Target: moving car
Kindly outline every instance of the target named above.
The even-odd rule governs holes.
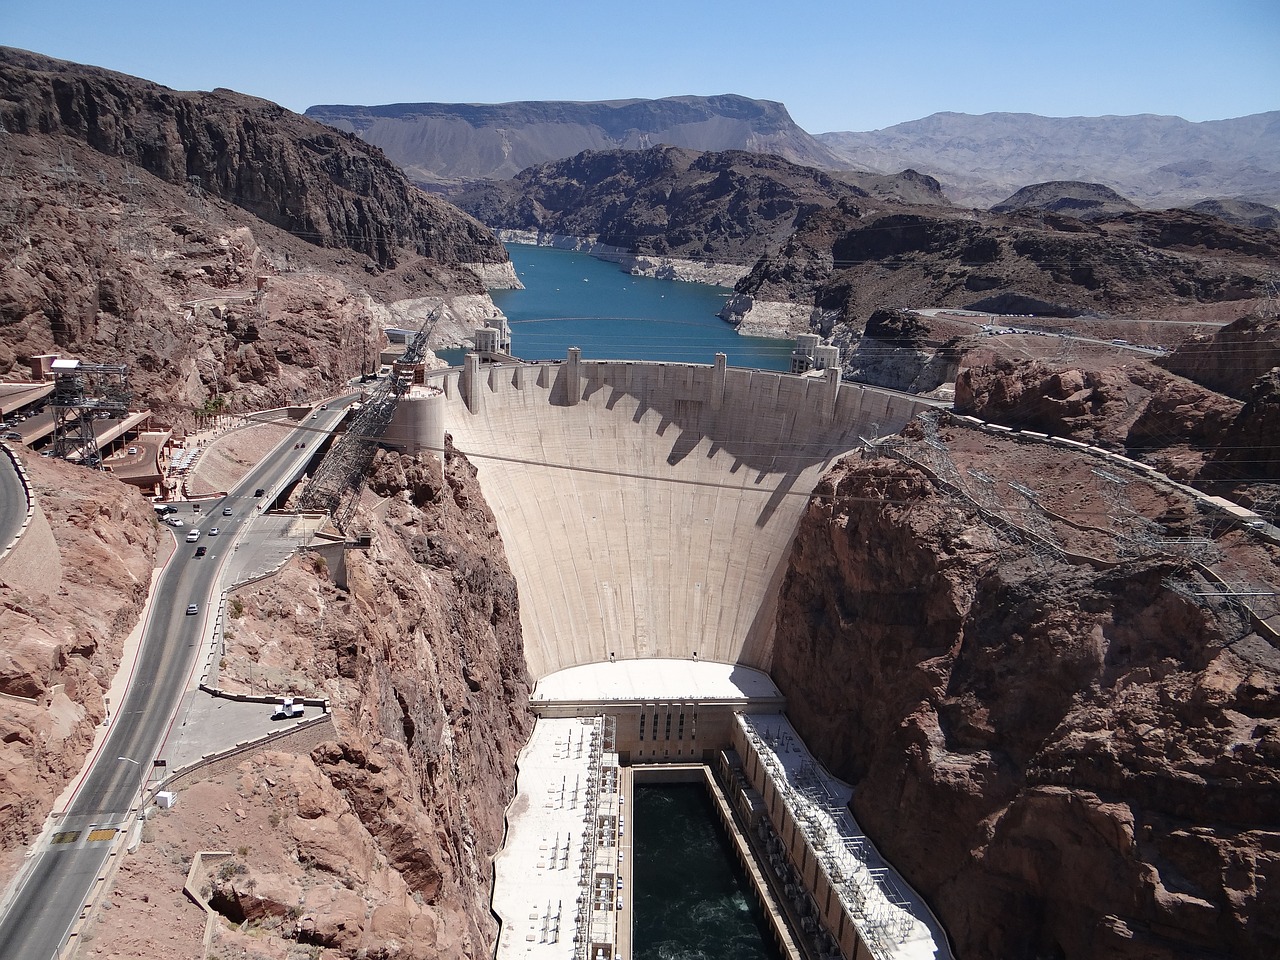
[[[215,526],[209,529],[207,536],[212,537],[216,536],[220,533],[219,528]]]
[[[195,603],[189,603],[186,609],[186,615],[195,615],[199,613],[199,605]]]
[[[178,517],[170,515],[164,517],[164,522],[169,525],[176,528],[184,526],[184,521]]]
[[[222,510],[222,516],[229,517],[233,515],[232,508],[228,507],[224,507]]]
[[[205,556],[207,552],[207,546],[201,545],[196,548],[194,556],[197,558]]]
[[[197,528],[193,528],[186,534],[186,541],[190,543],[198,541],[201,536],[201,531]]]
[[[253,496],[256,498],[263,496],[265,492],[265,488],[257,488],[254,492]]]

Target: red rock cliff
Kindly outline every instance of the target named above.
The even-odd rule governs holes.
[[[1235,609],[1205,605],[1168,588],[1172,578],[1197,579],[1184,560],[1158,554],[1116,563],[1037,562],[982,521],[970,501],[950,499],[921,471],[891,459],[842,462],[822,482],[799,529],[780,601],[775,675],[802,735],[832,769],[855,784],[854,810],[867,831],[938,912],[960,957],[1274,957],[1280,949],[1280,793],[1280,654]],[[1253,571],[1276,581],[1276,552],[1249,547]],[[1024,461],[1018,479],[1052,489],[1017,450],[1000,456]],[[1097,507],[1082,507],[1075,519],[1082,531],[1100,523]],[[1077,503],[1082,480],[1051,487]],[[1187,509],[1165,499],[1165,517]]]

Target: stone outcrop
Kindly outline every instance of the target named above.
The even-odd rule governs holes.
[[[38,833],[58,794],[80,767],[109,706],[103,701],[121,658],[126,637],[137,623],[148,592],[160,536],[153,509],[135,490],[97,472],[31,456],[24,462],[51,537],[52,555],[13,555],[0,569],[0,695],[0,775],[0,878],[6,881],[13,864],[7,861]],[[14,560],[23,564],[22,571],[8,567]]]
[[[921,315],[899,310],[878,310],[871,315],[861,338],[844,353],[843,365],[847,376],[859,382],[917,394],[929,393],[954,381],[963,351],[963,337],[951,337],[944,340],[935,339],[932,325]],[[841,345],[838,336],[834,341]]]
[[[955,382],[955,410],[1010,427],[1023,428],[1074,439],[1152,463],[1174,478],[1188,482],[1196,481],[1207,460],[1226,441],[1233,424],[1243,411],[1241,403],[1146,364],[1094,368],[1065,366],[1043,362],[1003,360],[962,370]]]
[[[853,810],[878,846],[935,907],[960,957],[1163,958],[1202,956],[1270,957],[1280,948],[1280,900],[1269,880],[1280,867],[1277,794],[1280,747],[1280,653],[1233,610],[1202,605],[1166,586],[1175,578],[1199,579],[1181,558],[1152,554],[1112,566],[1037,560],[982,521],[970,502],[947,499],[924,473],[896,461],[876,459],[840,464],[822,481],[799,528],[780,601],[774,673],[798,730],[831,769],[855,785]],[[962,478],[970,465],[1044,489],[1047,505],[1080,527],[1057,526],[1067,537],[1098,523],[1098,499],[1082,504],[1090,467],[1057,450],[1038,466],[1023,446],[975,460],[943,432]],[[1276,556],[1247,545],[1233,559],[1275,582]],[[1185,516],[1188,509],[1165,496],[1141,504],[1147,516]]]
[[[1241,317],[1209,336],[1192,337],[1182,343],[1169,355],[1160,359],[1159,365],[1172,372],[1240,400],[1249,398],[1256,380],[1280,365],[1280,318],[1264,318],[1253,315]]]

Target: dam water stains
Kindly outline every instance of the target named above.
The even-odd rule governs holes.
[[[632,809],[634,838],[633,951],[636,960],[780,960],[763,913],[716,818],[711,800],[701,784],[637,785]]]
[[[732,366],[787,371],[794,341],[740,336],[717,315],[731,289],[703,284],[633,276],[622,271],[617,264],[572,251],[510,243],[506,246],[525,290],[491,290],[491,297],[511,323],[514,353],[525,360],[563,360],[569,346],[581,347],[584,359],[616,359],[711,364],[717,351],[726,353]],[[453,364],[453,350],[444,355]]]

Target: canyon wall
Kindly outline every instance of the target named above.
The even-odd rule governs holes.
[[[6,883],[25,845],[37,834],[61,790],[79,770],[109,705],[103,700],[119,663],[126,638],[137,622],[145,602],[160,540],[153,509],[137,492],[105,475],[30,455],[23,460],[39,505],[37,519],[23,536],[39,543],[33,551],[22,545],[0,567],[0,856],[0,885]]]
[[[967,466],[1041,488],[1047,509],[1060,536],[1074,538],[1076,559],[1042,557],[984,520],[972,500],[949,498],[923,470],[890,458],[843,461],[820,484],[799,527],[780,600],[773,674],[807,743],[834,772],[855,784],[854,813],[882,850],[934,907],[962,958],[1272,957],[1280,950],[1280,895],[1268,880],[1280,871],[1280,722],[1280,654],[1236,607],[1211,602],[1177,583],[1204,583],[1190,559],[1157,551],[1126,559],[1116,548],[1103,497],[1091,489],[1089,465],[1057,449],[1036,459],[1035,447],[944,432],[941,436],[965,481]],[[1214,543],[1220,558],[1275,583],[1277,551],[1228,535]],[[1141,513],[1185,530],[1196,510],[1173,494],[1138,486],[1126,487]],[[1008,517],[1026,524],[1026,502]]]
[[[492,858],[502,843],[506,807],[514,795],[515,760],[532,727],[515,582],[470,464],[450,450],[442,476],[440,460],[380,454],[371,471],[366,499],[352,523],[372,537],[369,548],[346,551],[340,569],[315,554],[300,553],[278,576],[235,592],[219,680],[223,690],[284,690],[329,696],[335,737],[302,755],[265,750],[243,761],[236,771],[183,785],[178,805],[160,818],[113,894],[113,903],[149,911],[148,884],[179,883],[195,850],[241,849],[233,865],[212,870],[203,883],[214,908],[241,929],[219,924],[215,948],[223,955],[284,956],[299,944],[333,951],[325,956],[427,958],[489,957],[497,930],[489,906]],[[97,936],[103,950],[137,950],[148,957],[191,956],[191,941],[167,945],[162,923],[137,942],[135,933],[104,922]]]
[[[207,92],[180,92],[127,75],[0,47],[0,88],[5,92],[0,117],[9,134],[61,135],[81,140],[102,155],[122,159],[167,182],[195,188],[231,202],[257,218],[321,246],[342,247],[368,255],[383,269],[393,268],[408,254],[448,263],[504,263],[509,258],[491,232],[455,208],[414,188],[382,152],[351,134],[345,134],[266,101],[224,89]]]

